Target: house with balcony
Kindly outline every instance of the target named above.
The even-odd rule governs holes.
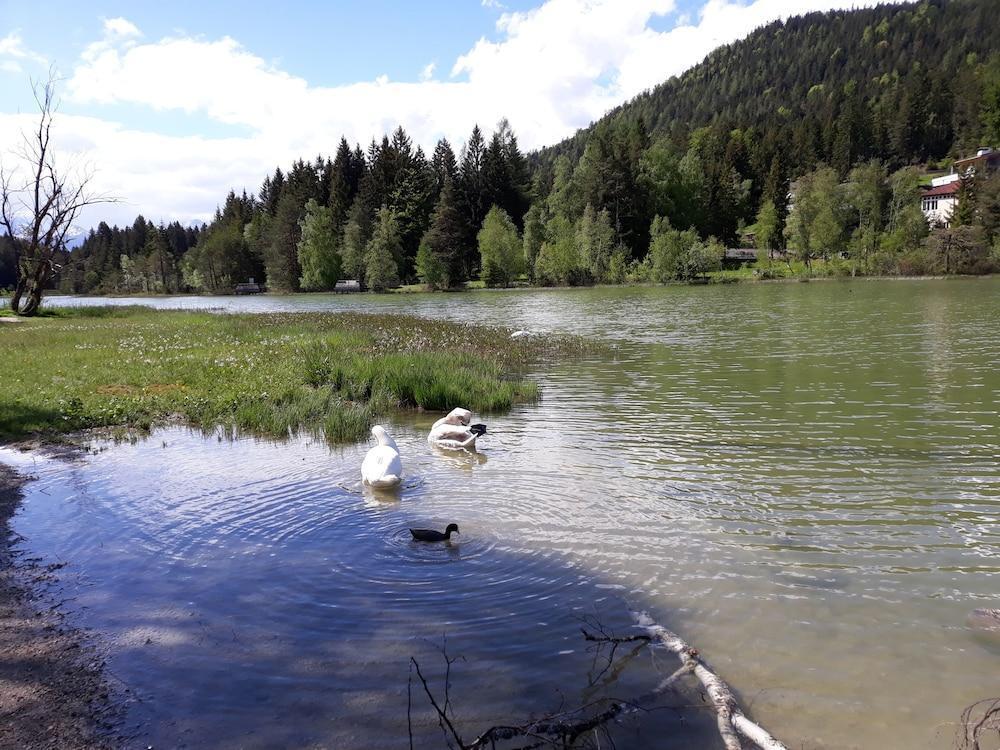
[[[949,226],[957,206],[961,180],[979,175],[987,175],[1000,169],[1000,152],[988,147],[978,148],[976,155],[954,161],[950,174],[932,179],[930,188],[925,188],[921,195],[921,208],[930,226]]]

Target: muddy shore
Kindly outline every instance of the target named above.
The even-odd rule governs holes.
[[[10,527],[10,520],[22,498],[22,487],[27,479],[0,463],[0,748],[101,749],[121,747],[123,743],[117,733],[118,711],[103,672],[103,661],[83,634],[64,624],[59,609],[45,592],[55,580],[60,565],[44,565],[19,555],[16,550],[17,537]]]

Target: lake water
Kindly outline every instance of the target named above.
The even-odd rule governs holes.
[[[1000,279],[963,279],[414,295],[140,299],[141,304],[250,310],[378,309],[598,337],[616,345],[607,355],[539,365],[542,402],[489,418],[479,457],[436,455],[424,439],[433,415],[411,415],[389,424],[402,452],[407,481],[398,499],[362,493],[357,472],[367,444],[333,449],[304,438],[280,444],[243,438],[232,442],[172,427],[134,444],[94,444],[95,453],[69,463],[0,450],[0,458],[38,475],[14,524],[28,552],[68,563],[65,587],[73,620],[105,635],[110,671],[138,696],[128,711],[138,745],[204,747],[405,747],[408,658],[415,656],[440,690],[442,635],[454,657],[452,698],[463,733],[605,695],[627,697],[647,690],[672,662],[640,655],[614,683],[587,688],[593,657],[579,636],[580,617],[595,614],[617,629],[627,628],[630,608],[647,610],[699,648],[738,691],[755,718],[794,748],[937,748],[950,746],[964,706],[1000,694],[1000,643],[968,627],[971,610],[1000,604]],[[683,693],[665,701],[675,707],[628,722],[616,737],[619,747],[712,747],[712,720]],[[407,526],[437,526],[456,521],[462,529],[458,545],[426,547],[409,542]],[[416,746],[445,746],[420,694],[413,693]]]

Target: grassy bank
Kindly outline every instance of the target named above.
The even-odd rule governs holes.
[[[177,419],[205,427],[220,425],[259,434],[280,436],[303,429],[321,433],[331,442],[353,441],[365,435],[373,420],[396,409],[446,410],[461,405],[479,412],[504,411],[516,402],[537,399],[537,386],[517,375],[545,350],[569,351],[584,346],[572,340],[511,340],[506,330],[391,315],[303,313],[221,315],[212,313],[105,307],[49,310],[44,316],[0,326],[0,350],[3,354],[0,377],[0,441],[52,436],[84,428],[112,426],[147,428],[159,420]]]

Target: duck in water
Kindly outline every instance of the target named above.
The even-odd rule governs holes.
[[[451,523],[446,528],[444,533],[435,530],[423,529],[409,529],[412,536],[415,541],[428,542],[434,542],[449,541],[452,533],[460,533],[457,524]]]

